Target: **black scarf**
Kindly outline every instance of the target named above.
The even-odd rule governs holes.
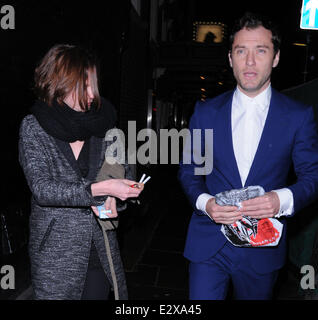
[[[85,112],[80,112],[74,110],[64,103],[61,105],[56,102],[51,106],[47,105],[45,102],[37,100],[31,109],[32,114],[35,116],[42,128],[50,135],[63,141],[69,142],[73,142],[78,140],[82,141],[86,140],[92,136],[101,137],[105,136],[106,131],[114,127],[116,120],[116,113],[114,107],[106,100],[102,98],[101,101],[101,106],[99,109],[92,103],[90,110]]]

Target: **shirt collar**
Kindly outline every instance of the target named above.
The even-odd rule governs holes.
[[[252,104],[256,105],[263,111],[267,110],[269,108],[269,104],[270,104],[272,90],[271,89],[271,84],[269,84],[269,86],[259,94],[253,98],[249,97],[245,94],[237,87],[234,93],[234,97],[233,97],[238,105],[243,107]]]

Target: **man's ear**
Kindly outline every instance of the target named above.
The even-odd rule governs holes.
[[[232,60],[231,55],[231,51],[229,51],[228,54],[229,63],[232,68]]]
[[[274,68],[278,65],[280,58],[280,51],[278,51],[275,56],[273,60],[273,68]]]

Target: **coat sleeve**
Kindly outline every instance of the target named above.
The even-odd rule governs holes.
[[[41,141],[40,136],[30,118],[26,117],[21,123],[19,135],[19,161],[25,175],[29,187],[36,202],[41,206],[70,207],[86,207],[100,205],[104,202],[93,198],[88,189],[91,182],[83,178],[73,182],[63,181],[62,179],[58,179],[51,174],[51,166],[54,161],[50,161],[46,152],[45,147]]]
[[[205,175],[199,174],[195,174],[197,168],[202,168],[202,164],[198,164],[194,157],[195,153],[204,154],[206,150],[204,150],[205,142],[204,130],[201,130],[201,140],[199,144],[194,138],[194,129],[201,129],[198,119],[199,119],[198,111],[199,107],[199,103],[197,103],[195,111],[190,120],[189,129],[182,157],[178,174],[178,178],[185,193],[196,213],[202,216],[204,213],[196,208],[196,202],[199,196],[204,193],[209,193],[208,189],[205,182]]]
[[[316,123],[314,117],[313,108],[307,108],[301,124],[296,132],[292,154],[294,168],[297,178],[297,183],[287,187],[292,191],[294,199],[294,212],[296,212],[308,205],[312,202],[317,199],[318,195],[318,139]]]

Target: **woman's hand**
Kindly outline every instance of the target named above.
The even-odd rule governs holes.
[[[94,196],[102,196],[107,195],[118,198],[123,201],[129,198],[137,198],[145,186],[141,183],[138,183],[134,181],[125,179],[112,179],[110,180],[106,180],[92,184],[91,187],[93,197]],[[136,186],[138,187],[131,187]]]
[[[107,210],[111,210],[111,213],[107,213],[107,216],[110,218],[116,218],[118,215],[116,207],[116,199],[112,197],[108,197],[105,202],[104,205],[105,209]],[[91,208],[97,217],[99,217],[99,213],[97,207],[95,206],[91,206]]]

